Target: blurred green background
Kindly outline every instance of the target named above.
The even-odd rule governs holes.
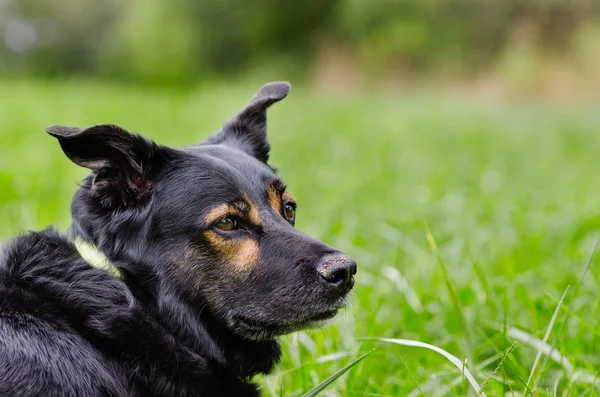
[[[0,32],[4,39],[0,46],[0,75],[59,77],[87,76],[109,80],[136,82],[146,85],[183,86],[205,84],[217,78],[227,79],[269,75],[275,72],[290,79],[336,88],[364,86],[400,87],[417,82],[451,85],[459,82],[481,90],[566,97],[586,95],[600,91],[600,2],[596,0],[504,0],[308,0],[297,2],[281,0],[174,0],[88,1],[0,0]]]
[[[597,0],[476,1],[472,0],[308,0],[301,2],[270,0],[76,1],[0,0],[0,239],[31,229],[68,226],[70,198],[86,172],[69,162],[43,127],[53,124],[85,126],[109,122],[146,135],[165,145],[176,146],[199,141],[220,127],[267,80],[289,80],[295,85],[289,97],[268,111],[273,162],[299,202],[298,228],[352,255],[360,265],[352,304],[329,326],[284,337],[284,359],[273,374],[258,379],[266,396],[300,396],[363,352],[377,346],[376,351],[322,393],[329,396],[476,396],[459,369],[432,351],[360,339],[376,337],[413,339],[439,346],[464,361],[488,396],[592,396],[600,394],[600,265],[593,255],[600,233],[600,4]],[[559,299],[569,286],[558,312]]]

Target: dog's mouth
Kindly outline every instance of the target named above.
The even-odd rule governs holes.
[[[296,331],[321,325],[328,320],[333,319],[337,314],[340,308],[333,308],[297,318],[292,321],[286,322],[271,322],[258,319],[253,319],[243,316],[235,316],[232,322],[233,327],[241,334],[251,339],[260,340],[270,339]]]

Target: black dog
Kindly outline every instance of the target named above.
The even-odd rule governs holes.
[[[71,236],[93,245],[108,258],[118,276],[94,266],[82,257],[72,239],[51,230],[28,234],[13,240],[0,257],[0,396],[258,396],[258,388],[249,380],[256,374],[269,372],[281,356],[276,337],[332,318],[345,303],[355,280],[356,264],[344,254],[293,229],[296,203],[268,164],[269,148],[266,132],[266,108],[287,96],[290,86],[286,83],[270,83],[261,88],[249,104],[219,131],[204,142],[179,149],[167,148],[113,125],[99,125],[85,129],[57,126],[49,127],[46,132],[57,138],[66,156],[76,164],[93,170],[73,197]]]

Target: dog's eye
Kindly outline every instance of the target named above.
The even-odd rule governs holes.
[[[224,217],[216,223],[217,228],[218,228],[223,231],[231,231],[237,228],[238,225],[236,220],[230,217]]]
[[[293,224],[295,221],[295,206],[291,203],[289,202],[285,204],[284,209],[284,214],[286,218],[289,222]]]

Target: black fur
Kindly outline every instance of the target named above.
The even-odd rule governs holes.
[[[355,263],[343,254],[293,229],[295,201],[283,193],[285,187],[267,163],[269,148],[266,131],[266,107],[288,95],[288,83],[272,83],[263,87],[244,109],[217,133],[200,144],[178,149],[168,148],[109,124],[84,129],[56,126],[48,128],[72,162],[92,170],[73,197],[71,234],[97,246],[121,272],[121,279],[87,264],[68,237],[51,229],[24,235],[11,241],[0,255],[0,396],[259,396],[259,390],[250,380],[254,375],[269,372],[282,355],[276,337],[333,317],[346,301],[354,281]]]

